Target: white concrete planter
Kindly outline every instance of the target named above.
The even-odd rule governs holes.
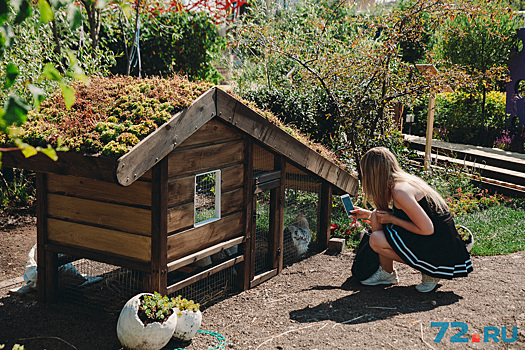
[[[467,251],[470,252],[474,244],[474,236],[472,232],[466,227],[461,225],[458,225],[458,228],[460,228],[464,230],[469,233],[469,239],[466,241],[465,242],[464,240]]]
[[[126,349],[133,350],[159,350],[165,346],[170,340],[177,325],[178,318],[177,315],[177,309],[164,323],[155,322],[145,326],[138,316],[138,312],[140,304],[140,296],[151,293],[141,293],[131,298],[124,306],[120,314],[117,325],[117,335],[120,342]]]
[[[175,330],[173,334],[173,338],[179,341],[188,341],[192,339],[200,328],[202,320],[202,314],[200,310],[195,311],[189,310],[183,310],[180,317],[178,317],[177,325]]]

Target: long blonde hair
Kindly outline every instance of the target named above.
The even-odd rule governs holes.
[[[444,213],[447,209],[446,204],[442,197],[421,178],[407,173],[400,167],[394,154],[384,147],[377,147],[371,149],[365,153],[360,162],[362,177],[362,187],[365,197],[365,202],[371,199],[375,208],[384,210],[389,209],[393,200],[392,195],[392,190],[396,182],[406,182],[418,189],[424,194],[430,206],[435,208],[438,213]]]

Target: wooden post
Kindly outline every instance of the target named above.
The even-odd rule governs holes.
[[[274,170],[281,170],[280,182],[280,186],[271,190],[271,204],[270,213],[271,217],[270,226],[270,232],[272,232],[273,241],[272,250],[272,268],[277,268],[277,273],[281,272],[283,268],[283,251],[284,229],[284,216],[285,194],[286,164],[284,157],[275,155],[274,160]]]
[[[150,273],[146,274],[147,291],[152,292],[156,291],[163,295],[167,294],[167,214],[168,192],[168,165],[167,156],[153,167],[152,172],[152,187],[151,224],[151,268]]]
[[[427,122],[426,139],[425,151],[424,170],[429,170],[431,163],[431,153],[433,130],[434,117],[435,103],[435,95],[431,94],[429,97],[428,112]]]
[[[327,248],[330,237],[331,216],[332,200],[332,187],[328,182],[323,181],[321,185],[321,190],[319,202],[320,202],[319,234],[319,238],[320,249],[324,250]]]
[[[426,138],[424,169],[427,170],[430,168],[431,162],[431,153],[433,130],[434,115],[435,105],[435,95],[431,94],[429,97]],[[416,67],[419,71],[421,73],[429,78],[435,76],[439,73],[437,69],[434,65],[430,64],[416,64]],[[448,85],[446,86],[440,86],[437,90],[440,92],[454,92]]]
[[[44,173],[36,173],[37,221],[37,290],[38,288],[37,297],[40,302],[53,302],[56,295],[58,277],[57,254],[52,252],[47,252],[45,247],[47,242],[47,175]]]
[[[244,228],[245,242],[243,245],[243,252],[244,258],[243,262],[239,264],[239,288],[241,291],[248,290],[250,286],[250,281],[254,274],[252,267],[252,246],[256,242],[252,242],[253,234],[253,209],[254,211],[253,200],[253,143],[247,135],[244,144],[245,159],[244,180],[244,203],[245,213]]]

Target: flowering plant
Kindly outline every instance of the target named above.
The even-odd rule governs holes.
[[[454,196],[445,198],[446,203],[452,215],[465,215],[474,211],[494,206],[499,206],[501,202],[504,202],[510,200],[499,194],[490,195],[487,189],[481,190],[480,192],[476,193],[469,191],[465,191],[460,187],[456,189]]]
[[[363,229],[370,227],[371,224],[369,220],[365,219],[355,219],[347,226],[342,225],[340,226],[336,223],[331,224],[331,232],[333,237],[339,238],[343,238],[346,240],[350,239],[357,238]]]

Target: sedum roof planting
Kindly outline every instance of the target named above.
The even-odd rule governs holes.
[[[66,146],[73,152],[95,156],[102,155],[117,158],[127,153],[133,147],[180,111],[188,107],[200,96],[212,87],[211,83],[189,81],[177,75],[169,78],[140,78],[125,76],[99,77],[91,77],[88,84],[78,81],[73,84],[76,99],[70,110],[66,109],[60,90],[54,93],[41,104],[40,109],[31,111],[28,115],[28,119],[21,127],[20,139],[33,146]],[[343,164],[326,148],[310,140],[293,127],[285,125],[275,116],[269,112],[258,109],[253,102],[242,101],[250,108],[324,157],[344,168]],[[233,96],[239,100],[238,96]]]
[[[45,146],[49,144],[56,148],[60,140],[64,146],[75,152],[95,155],[120,156],[129,151],[132,147],[167,121],[176,113],[187,107],[199,96],[212,86],[206,83],[195,83],[178,76],[169,79],[153,78],[140,79],[126,76],[109,77],[91,77],[89,84],[75,82],[73,86],[76,91],[76,99],[71,109],[67,110],[60,92],[56,92],[42,103],[38,111],[34,110],[28,114],[28,120],[22,126],[23,130],[19,137],[25,142],[34,146]]]

